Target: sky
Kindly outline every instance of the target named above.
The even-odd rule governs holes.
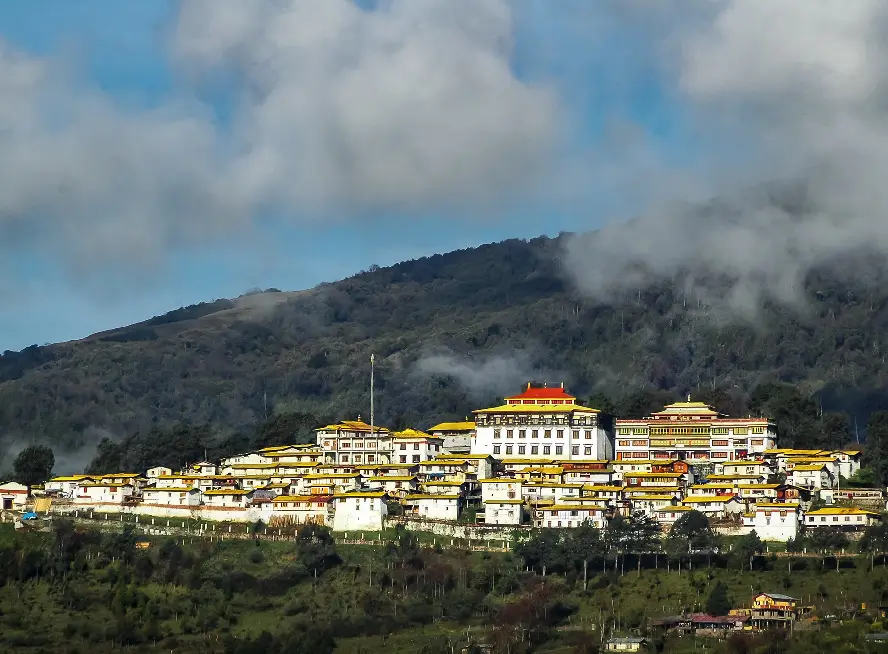
[[[379,265],[504,239],[604,229],[598,241],[573,239],[564,254],[565,270],[585,293],[603,297],[641,279],[625,273],[640,260],[651,263],[650,275],[668,274],[690,259],[722,267],[742,281],[732,301],[745,308],[767,295],[791,300],[799,279],[815,262],[864,243],[888,250],[881,168],[888,156],[882,89],[887,88],[882,42],[888,11],[881,1],[712,0],[359,0],[188,0],[6,0],[0,8],[0,350],[73,339],[201,301],[236,296],[252,288],[304,289]],[[816,220],[804,229],[770,206],[738,201],[739,216],[729,234],[694,229],[676,206],[769,180],[800,177],[816,182]],[[640,227],[617,230],[628,218],[644,214]]]

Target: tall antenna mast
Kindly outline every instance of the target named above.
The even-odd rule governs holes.
[[[374,373],[375,355],[371,353],[370,360],[371,367],[370,376],[370,424],[371,428],[370,433],[371,439],[374,435],[375,429],[375,417],[374,394]]]

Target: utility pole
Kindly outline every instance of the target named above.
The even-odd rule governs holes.
[[[370,436],[373,439],[375,430],[375,417],[374,394],[374,376],[375,354],[371,353],[370,360],[371,367],[370,374],[370,423],[371,427]]]

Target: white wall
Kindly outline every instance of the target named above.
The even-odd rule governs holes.
[[[457,520],[459,499],[438,499],[434,500],[428,499],[420,499],[415,501],[416,503],[418,516],[425,518],[441,520]]]
[[[334,517],[333,527],[334,531],[352,531],[356,530],[377,531],[382,530],[383,519],[387,513],[385,504],[382,498],[358,496],[360,497],[337,497],[333,499]]]

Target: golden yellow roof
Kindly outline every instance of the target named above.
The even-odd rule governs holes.
[[[273,503],[285,502],[300,501],[316,501],[325,497],[326,496],[310,495],[281,495],[272,499]]]
[[[723,467],[738,466],[752,466],[761,465],[768,466],[768,464],[762,461],[750,460],[738,460],[736,461],[731,461],[719,462]]]
[[[642,472],[624,471],[624,477],[653,478],[671,478],[675,479],[683,476],[683,473],[671,472]]]
[[[405,496],[404,500],[408,502],[414,500],[456,500],[460,499],[460,495],[448,494],[413,494]]]
[[[761,502],[754,505],[757,508],[780,508],[795,509],[799,507],[799,502],[787,502],[783,503],[777,502]]]
[[[694,509],[688,506],[677,505],[675,506],[663,507],[655,509],[654,508],[654,512],[661,513],[680,511],[689,511]]]
[[[581,483],[571,483],[549,482],[541,481],[539,482],[523,482],[521,486],[526,487],[565,488],[581,489],[585,486]]]
[[[277,468],[280,464],[276,463],[244,463],[240,464],[231,464],[226,466],[227,468],[236,469],[246,470],[269,469]]]
[[[825,464],[812,464],[810,465],[798,465],[794,466],[793,471],[804,472],[812,472],[821,471],[827,467]]]
[[[317,431],[328,432],[332,431],[337,432],[341,431],[363,433],[365,432],[369,434],[371,431],[371,425],[359,420],[353,421],[344,421],[319,428]],[[390,433],[390,429],[380,426],[373,426],[372,430],[374,434],[386,434]]]
[[[555,504],[538,508],[542,511],[563,511],[567,510],[586,511],[605,511],[607,508],[596,505],[575,504],[567,503],[562,504]]]
[[[116,473],[101,475],[101,479],[125,478],[135,478],[141,476],[137,473],[126,473],[120,472],[122,473]]]
[[[592,413],[601,413],[598,409],[583,406],[575,404],[557,405],[553,405],[531,404],[527,405],[521,404],[507,404],[499,406],[472,411],[476,414],[493,413],[568,413],[576,411]]]
[[[445,454],[440,454],[435,458],[438,460],[452,459],[475,460],[482,460],[486,459],[491,458],[491,455],[485,454],[459,454],[443,453]]]
[[[749,479],[759,479],[764,475],[758,474],[723,474],[717,475],[713,474],[708,476],[706,479],[718,481],[727,481]]]
[[[756,489],[776,489],[780,487],[780,484],[740,484],[736,487],[739,489],[745,489],[749,490]]]
[[[362,491],[357,492],[341,493],[334,494],[334,498],[346,498],[350,497],[361,498],[381,498],[386,496],[386,492]]]
[[[355,478],[360,477],[360,473],[321,473],[317,474],[307,474],[303,476],[303,479],[309,480],[326,479],[338,479]]]
[[[143,494],[147,493],[156,492],[199,492],[199,490],[193,487],[152,487],[142,489]]]
[[[492,478],[481,479],[477,482],[481,484],[496,483],[514,483],[521,484],[523,483],[521,479],[510,478],[506,477],[496,477]]]
[[[606,485],[584,484],[583,488],[584,490],[591,491],[621,491],[627,488],[627,486],[623,485],[618,486]]]
[[[421,483],[425,486],[460,486],[467,482],[459,481],[425,481]]]
[[[96,477],[88,475],[72,475],[68,476],[62,476],[53,478],[48,481],[51,482],[67,482],[82,481],[88,479],[96,479],[101,477]]]
[[[635,460],[624,459],[613,461],[613,466],[624,465],[670,465],[676,462],[676,459],[665,459],[661,460],[655,459],[649,459],[645,460],[641,459]]]
[[[114,487],[131,486],[132,484],[128,483],[120,484],[112,482],[88,482],[80,485],[81,488],[92,487]]]
[[[529,474],[536,473],[552,475],[561,475],[565,470],[561,467],[534,467],[530,466],[516,472],[519,474]]]
[[[475,422],[464,421],[462,422],[443,422],[431,427],[429,431],[433,432],[438,431],[458,432],[461,431],[474,431],[476,427]]]
[[[408,428],[401,431],[393,432],[391,434],[394,438],[405,439],[422,439],[439,438],[427,433],[413,428]]]
[[[520,499],[492,499],[490,500],[486,500],[482,503],[487,504],[524,504],[524,500]]]
[[[416,476],[373,476],[368,478],[369,481],[393,481],[397,482],[402,481],[411,481],[416,479]]]
[[[673,500],[675,499],[673,495],[644,494],[633,495],[633,500]]]
[[[826,507],[824,508],[806,512],[808,516],[848,515],[866,515],[879,516],[877,512],[870,511],[853,507]]]
[[[203,492],[204,495],[217,496],[231,495],[240,496],[245,495],[250,493],[252,491],[241,489],[214,489],[212,490],[207,490]]]
[[[681,501],[684,503],[724,503],[736,498],[733,494],[729,496],[687,496]]]
[[[464,459],[451,459],[447,460],[432,460],[420,462],[412,465],[427,466],[433,466],[438,465],[442,466],[447,465],[464,465],[468,462]]]

